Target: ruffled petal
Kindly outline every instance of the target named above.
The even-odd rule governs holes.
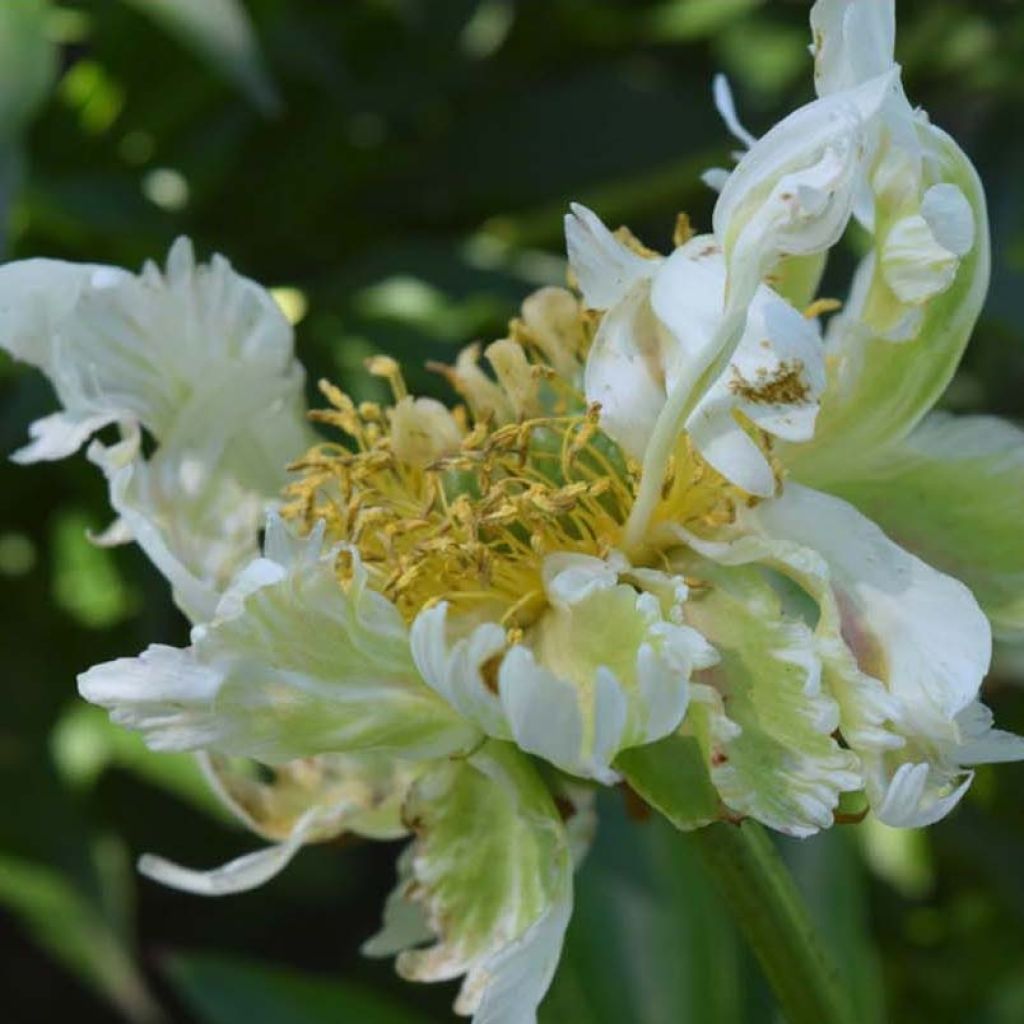
[[[619,778],[611,765],[620,750],[658,740],[675,730],[684,717],[689,700],[688,680],[694,670],[714,664],[716,653],[695,630],[679,623],[678,605],[665,611],[657,595],[635,589],[645,583],[624,564],[614,575],[595,568],[589,584],[584,584],[585,568],[572,563],[546,584],[553,604],[521,644],[512,648],[503,660],[497,683],[513,736],[520,747],[545,758],[568,773],[612,783]],[[560,578],[569,573],[571,584]]]
[[[719,568],[700,563],[690,568],[709,588],[687,607],[688,620],[715,646],[721,657],[719,664],[697,676],[703,685],[711,685],[721,699],[716,702],[699,700],[693,712],[712,716],[705,742],[711,777],[724,803],[736,813],[747,815],[785,834],[803,837],[831,825],[841,793],[862,788],[859,760],[851,751],[842,749],[833,736],[840,719],[840,707],[822,686],[822,663],[813,631],[802,622],[785,618],[778,595],[756,570]]]
[[[846,502],[790,484],[780,498],[745,513],[727,540],[712,541],[685,534],[692,548],[724,565],[764,564],[790,577],[819,604],[815,633],[826,689],[840,706],[840,732],[860,760],[864,786],[872,806],[887,824],[912,827],[930,823],[953,808],[970,782],[972,757],[989,748],[987,740],[978,743],[976,700],[989,661],[991,644],[987,622],[965,586],[932,569],[896,545]],[[991,745],[1016,757],[1017,743],[995,737]]]
[[[900,198],[910,209],[894,221],[896,237],[884,230],[856,275],[849,301],[828,327],[829,377],[813,441],[780,449],[781,458],[800,481],[827,491],[846,476],[859,476],[858,462],[869,461],[878,450],[907,436],[931,409],[952,378],[984,302],[990,273],[989,231],[983,188],[969,159],[950,138],[932,125],[915,125],[916,143],[922,149],[927,174],[921,195],[933,197],[925,207],[922,199]],[[895,180],[915,182],[914,173],[904,170]],[[891,285],[903,292],[903,302]]]
[[[182,609],[195,621],[205,621],[220,589],[255,551],[260,522],[285,482],[285,465],[306,449],[313,437],[304,421],[303,370],[294,358],[292,330],[268,292],[236,273],[222,256],[197,265],[190,242],[181,238],[171,247],[165,272],[149,263],[138,276],[113,268],[35,260],[0,267],[0,346],[44,370],[54,386],[63,410],[31,425],[32,443],[14,454],[17,462],[60,458],[72,453],[104,425],[119,424],[123,442],[111,447],[95,444],[89,454],[107,475],[122,535],[131,532],[171,582]],[[153,457],[145,461],[140,454],[143,429],[156,441]]]
[[[123,659],[92,668],[78,679],[84,697],[110,709],[114,720],[142,732],[151,748],[176,750],[203,749],[249,757],[271,763],[328,752],[339,753],[375,749],[410,758],[438,756],[470,748],[480,733],[422,682],[412,660],[406,629],[394,605],[366,587],[365,572],[352,552],[352,577],[344,588],[335,573],[337,551],[328,551],[310,565],[307,553],[285,567],[264,558],[247,567],[224,596],[213,623],[193,630],[193,646],[183,651],[156,647],[136,659]]]
[[[384,930],[363,947],[368,956],[399,953],[396,966],[402,977],[422,981],[440,981],[466,975],[455,1008],[457,1013],[473,1016],[475,1024],[530,1024],[554,974],[572,904],[572,859],[568,837],[551,797],[528,760],[508,744],[489,742],[466,760],[441,764],[417,783],[405,810],[418,838],[400,862],[400,885],[387,904]],[[436,941],[426,948],[406,948],[429,937]]]

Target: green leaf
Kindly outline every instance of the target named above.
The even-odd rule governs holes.
[[[280,103],[276,88],[265,67],[254,30],[241,0],[125,0],[160,24],[169,33],[176,36],[202,58],[219,74],[238,88],[258,108],[266,113],[274,113],[279,109]]]
[[[46,0],[20,0],[0,5],[0,139],[9,140],[16,137],[49,94],[57,72],[57,52],[46,31],[50,5]]]
[[[147,989],[115,920],[56,870],[13,857],[1,856],[0,861],[0,902],[18,918],[39,946],[45,949],[57,960],[118,1007],[129,1020],[142,1023],[159,1020],[161,1016]]]
[[[751,999],[760,994],[753,964],[748,962],[728,913],[692,845],[663,818],[654,815],[643,821],[628,820],[618,793],[602,793],[597,843],[578,874],[574,914],[553,988],[541,1008],[540,1024],[661,1024],[692,1021],[713,1024],[739,1024]]]
[[[699,744],[694,737],[671,736],[655,743],[633,748],[620,754],[614,766],[623,773],[632,788],[649,803],[667,817],[676,828],[685,831],[698,828],[718,818],[720,806],[717,794],[710,780]]]
[[[166,965],[166,972],[177,991],[202,1024],[327,1024],[421,1024],[431,1018],[410,1010],[386,997],[341,980],[328,980],[272,966],[211,955],[183,955],[173,957]]]

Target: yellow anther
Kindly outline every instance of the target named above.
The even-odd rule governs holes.
[[[679,212],[677,216],[672,238],[673,244],[676,248],[680,247],[694,237],[695,231],[692,225],[688,214],[684,212]]]
[[[813,319],[825,314],[837,311],[842,308],[842,302],[836,299],[823,297],[815,300],[806,307],[803,312],[803,316],[808,319]]]
[[[443,599],[459,611],[504,622],[513,641],[545,611],[543,560],[553,552],[573,552],[601,557],[622,546],[623,532],[638,487],[639,469],[601,430],[599,405],[587,403],[579,389],[583,362],[600,315],[582,310],[577,299],[562,289],[545,289],[528,299],[507,338],[487,348],[497,382],[478,367],[479,347],[463,350],[454,367],[439,368],[467,402],[453,413],[432,400],[408,397],[396,361],[380,355],[367,362],[370,372],[389,381],[396,400],[388,409],[367,401],[357,405],[339,389],[326,382],[320,386],[330,406],[315,418],[345,432],[351,441],[319,444],[291,467],[296,477],[286,490],[282,513],[309,529],[323,519],[329,539],[354,545],[374,586],[391,600],[407,620]],[[704,528],[729,521],[743,497],[682,441],[654,521]],[[665,553],[653,542],[646,565],[662,565]],[[351,579],[350,563],[339,563],[339,580]],[[636,240],[627,243],[650,255]]]
[[[387,380],[391,388],[395,402],[399,401],[407,395],[407,390],[400,367],[396,360],[386,355],[376,355],[368,358],[365,362],[366,369],[372,375]]]

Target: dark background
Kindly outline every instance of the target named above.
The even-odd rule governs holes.
[[[262,58],[226,59],[209,40],[135,1],[53,5],[45,29],[60,47],[57,81],[24,133],[1,144],[28,155],[21,188],[10,192],[9,256],[47,256],[138,266],[185,232],[204,256],[219,250],[298,312],[298,351],[313,381],[325,374],[365,397],[377,387],[360,369],[366,355],[383,349],[415,367],[476,338],[494,338],[530,288],[563,278],[560,219],[569,199],[581,200],[658,248],[668,246],[677,210],[707,229],[713,197],[697,180],[700,169],[727,161],[731,143],[709,99],[712,73],[729,73],[745,123],[757,134],[811,94],[806,3],[747,0],[249,0]],[[133,859],[149,850],[208,867],[259,845],[217,811],[189,758],[152,755],[75,697],[74,675],[91,664],[188,636],[160,580],[137,551],[92,549],[83,536],[109,519],[101,476],[80,457],[58,464],[0,468],[0,648],[4,659],[0,721],[0,1015],[12,1024],[164,1019],[202,1024],[444,1021],[455,988],[406,985],[357,950],[376,927],[398,845],[338,843],[306,850],[283,876],[254,894],[206,902],[135,878]],[[927,833],[848,828],[785,848],[867,1022],[1024,1022],[1024,766],[983,770],[962,809]],[[578,905],[563,965],[541,1017],[552,1024],[773,1021],[772,1003],[685,841],[657,823],[629,821],[614,791],[604,796],[599,844],[579,877]],[[901,1],[899,53],[909,94],[974,157],[989,190],[996,256],[991,297],[947,406],[1020,417],[1024,382],[1024,328],[1020,315],[1024,260],[1024,10],[1018,2]],[[0,451],[23,444],[27,424],[54,406],[44,379],[4,358],[0,364]],[[1003,651],[986,696],[1004,727],[1024,729],[1024,655]],[[444,394],[436,378],[410,371],[418,390]],[[177,0],[178,19],[208,1]]]

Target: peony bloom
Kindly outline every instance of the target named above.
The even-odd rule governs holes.
[[[391,385],[391,404],[357,403],[326,382],[319,440],[306,429],[290,330],[267,294],[219,259],[198,267],[186,242],[174,245],[165,274],[32,261],[0,268],[0,344],[48,374],[63,408],[36,425],[19,461],[66,456],[97,431],[117,425],[120,440],[88,449],[107,477],[117,519],[106,540],[136,540],[165,575],[194,627],[187,648],[161,646],[84,671],[79,691],[159,750],[196,751],[222,800],[270,846],[209,872],[146,856],[140,868],[158,881],[210,896],[245,890],[272,878],[303,845],[348,832],[371,839],[410,836],[380,933],[365,944],[367,955],[396,956],[400,974],[422,982],[465,976],[455,1009],[482,1024],[531,1021],[553,975],[572,904],[573,871],[589,845],[595,787],[627,781],[645,792],[639,759],[670,746],[696,762],[711,798],[683,827],[748,817],[794,837],[831,827],[844,794],[858,794],[889,825],[924,826],[949,813],[970,785],[972,764],[1024,758],[1024,740],[996,729],[978,694],[990,662],[992,631],[1011,637],[1024,631],[1024,577],[1015,530],[1024,484],[1021,433],[1006,423],[926,415],[955,368],[987,288],[988,244],[984,195],[966,156],[906,101],[893,60],[893,4],[821,0],[811,12],[818,98],[755,141],[724,178],[709,235],[679,231],[674,251],[663,257],[576,205],[565,222],[574,291],[548,287],[527,298],[505,337],[439,368],[461,401],[455,408],[409,394],[397,363],[378,356],[367,367]],[[872,241],[843,311],[819,328],[832,303],[811,300],[824,258],[855,218]]]

